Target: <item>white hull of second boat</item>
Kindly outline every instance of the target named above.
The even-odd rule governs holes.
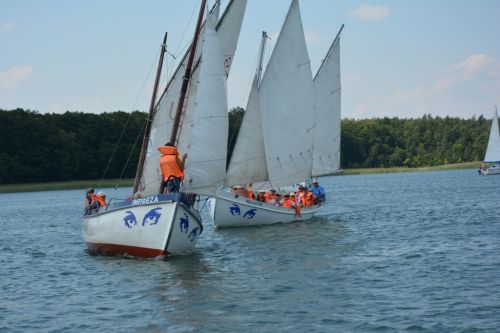
[[[84,216],[83,223],[83,237],[91,254],[112,255],[128,255],[148,258],[165,256],[171,254],[182,254],[189,253],[194,247],[203,229],[200,217],[183,203],[181,203],[181,194],[172,195],[157,195],[149,197],[125,201],[100,208],[100,211]]]
[[[319,208],[319,206],[301,208],[300,212],[300,216],[296,214],[295,209],[285,208],[253,200],[246,197],[238,196],[228,192],[223,192],[215,198],[209,198],[209,204],[210,214],[217,228],[250,226],[265,225],[279,223],[287,223],[295,221],[303,221],[311,219]]]
[[[500,175],[500,166],[496,165],[493,165],[484,170],[482,172],[483,175]]]

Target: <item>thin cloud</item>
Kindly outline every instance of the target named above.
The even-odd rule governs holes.
[[[492,58],[487,55],[483,54],[476,54],[469,57],[463,62],[456,64],[452,65],[452,67],[467,74],[473,74],[479,71],[488,66],[494,62]]]
[[[0,26],[2,31],[9,31],[14,29],[14,23],[10,21],[3,21]]]
[[[0,72],[0,88],[10,88],[15,87],[24,81],[30,78],[34,73],[32,66],[21,66],[19,67],[13,67],[4,72]]]
[[[434,91],[442,91],[450,88],[460,83],[471,79],[484,73],[488,74],[490,76],[497,76],[494,74],[498,74],[499,64],[494,61],[496,60],[485,54],[475,54],[470,56],[462,62],[456,64],[452,64],[445,74],[437,78],[434,87]]]
[[[390,9],[386,6],[363,5],[362,5],[351,12],[350,16],[356,18],[364,20],[380,20],[384,19],[390,15]]]
[[[480,105],[486,101],[491,102],[498,99],[498,89],[500,82],[500,63],[493,58],[485,54],[473,54],[462,61],[449,65],[441,75],[436,75],[434,82],[427,86],[421,86],[405,89],[399,89],[388,94],[387,98],[383,98],[381,103],[374,102],[369,104],[373,111],[381,115],[396,115],[402,117],[418,117],[426,113],[436,115],[451,115],[466,116],[470,114],[470,110],[482,109]]]

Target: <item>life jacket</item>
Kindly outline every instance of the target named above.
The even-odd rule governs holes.
[[[96,195],[96,200],[99,202],[99,206],[106,206],[106,204],[105,200],[103,196],[100,196]]]
[[[292,208],[292,200],[289,198],[284,198],[283,201],[282,207],[287,208]]]
[[[166,146],[158,147],[158,151],[164,155],[160,157],[160,167],[163,177],[164,181],[168,181],[171,176],[182,179],[184,178],[184,173],[179,164],[178,159],[178,152],[176,147]]]
[[[312,192],[310,191],[309,190],[305,196],[305,206],[314,206],[314,196]]]
[[[253,200],[255,199],[255,195],[253,191],[249,190],[247,190],[248,194],[248,198],[249,198]]]
[[[92,209],[100,207],[100,203],[97,195],[93,194],[91,194],[90,197],[91,198],[90,205]]]
[[[276,195],[271,193],[272,192],[266,192],[265,195],[265,201],[266,203],[270,203],[274,204],[276,201]]]

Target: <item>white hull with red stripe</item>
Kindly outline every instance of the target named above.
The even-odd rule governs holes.
[[[319,208],[319,206],[305,207],[300,209],[300,216],[293,208],[286,208],[250,199],[246,197],[236,195],[228,191],[223,191],[215,198],[209,198],[209,204],[210,214],[217,228],[251,226],[264,225],[280,223],[289,223],[295,221],[305,221],[312,218]]]
[[[91,254],[110,255],[126,255],[149,258],[188,253],[192,251],[203,229],[200,216],[181,201],[181,193],[169,195],[157,195],[139,199],[120,201],[101,208],[89,215],[83,215],[83,238]]]

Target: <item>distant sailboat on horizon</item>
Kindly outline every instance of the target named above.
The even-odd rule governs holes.
[[[495,106],[495,111],[490,130],[489,138],[486,151],[485,157],[483,161],[484,164],[481,166],[480,173],[483,175],[500,175],[500,133],[498,123],[498,118],[497,109]]]

